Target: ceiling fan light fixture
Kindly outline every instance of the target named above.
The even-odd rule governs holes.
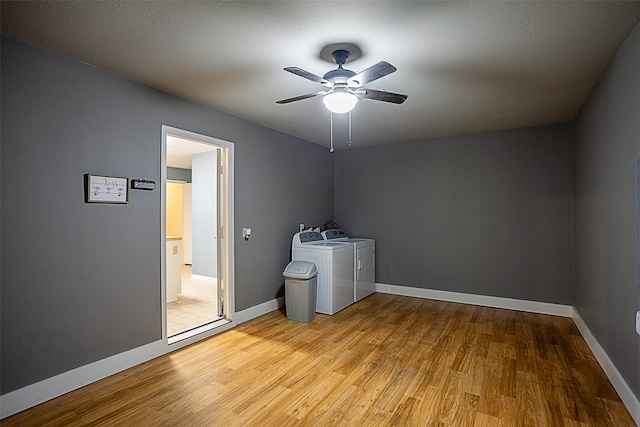
[[[334,113],[345,113],[351,111],[355,106],[358,100],[356,96],[350,93],[346,92],[334,92],[324,96],[323,101],[327,109]]]

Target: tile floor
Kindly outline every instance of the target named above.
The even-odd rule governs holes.
[[[192,269],[191,265],[182,265],[182,291],[178,296],[178,300],[167,304],[167,326],[168,336],[172,336],[179,333],[210,322],[217,319],[217,305],[216,282],[194,279],[191,276]]]

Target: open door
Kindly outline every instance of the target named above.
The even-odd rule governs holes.
[[[178,252],[173,249],[162,250],[164,323],[162,335],[166,337],[169,345],[188,338],[207,335],[210,330],[231,322],[233,315],[233,283],[234,279],[233,262],[233,214],[230,210],[233,206],[233,144],[228,142],[163,125],[163,186],[162,239],[166,240],[183,238],[183,245],[191,243],[191,259],[182,257],[183,249],[173,258],[182,258],[182,280],[176,293],[178,298],[168,298],[168,258]],[[189,200],[190,206],[183,205],[183,209],[174,209],[167,205],[172,199],[168,193],[168,186],[189,187],[189,191],[183,191],[182,201]],[[171,228],[173,212],[180,212],[185,224],[190,226]]]
[[[217,309],[219,317],[224,317],[225,287],[225,279],[224,243],[225,236],[224,223],[224,199],[226,184],[225,186],[224,159],[224,150],[218,147],[217,152],[217,198],[216,202],[217,208],[217,224],[218,230],[217,237],[217,292],[218,294]]]

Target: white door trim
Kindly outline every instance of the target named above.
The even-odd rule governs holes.
[[[233,214],[234,198],[234,144],[231,142],[169,126],[162,124],[161,171],[161,227],[161,242],[166,241],[166,209],[165,205],[166,197],[166,187],[165,189],[167,161],[166,157],[167,137],[169,135],[185,139],[189,139],[199,143],[205,143],[222,148],[224,165],[227,184],[225,194],[221,195],[224,199],[223,208],[223,226],[225,234],[222,244],[222,256],[226,263],[223,281],[227,285],[225,289],[224,312],[226,321],[232,321],[235,314],[235,280],[234,243],[234,218]],[[179,341],[169,340],[167,330],[166,308],[166,250],[165,245],[161,243],[161,277],[162,289],[161,293],[162,313],[162,335],[164,342],[171,346],[171,350],[177,349],[215,334],[217,330],[226,328],[216,328]]]

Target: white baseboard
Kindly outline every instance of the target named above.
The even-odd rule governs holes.
[[[488,296],[428,289],[376,283],[375,288],[376,292],[430,299],[469,304],[498,308],[561,316],[566,317],[572,317],[573,311],[573,306],[557,304]]]
[[[0,419],[7,417],[76,389],[84,386],[149,360],[163,354],[163,350],[166,345],[163,341],[157,341],[101,360],[100,360],[60,374],[0,396]]]
[[[572,317],[582,335],[607,376],[637,425],[640,425],[640,402],[621,375],[605,351],[600,345],[574,307]]]
[[[157,341],[66,372],[0,396],[0,420],[76,389],[152,359],[175,349],[175,346],[168,350],[165,341]],[[640,403],[609,358],[573,307],[556,304],[544,303],[486,296],[376,283],[376,292],[455,302],[562,316],[573,318],[578,328],[636,423],[640,426]],[[240,324],[284,306],[284,298],[281,297],[241,311],[234,314],[233,324]]]
[[[237,324],[242,323],[270,312],[278,309],[284,306],[284,297],[280,297],[249,308],[235,313],[233,320]]]
[[[169,345],[165,340],[160,340],[77,368],[46,379],[0,396],[0,419],[2,419],[79,388],[155,358],[231,328],[236,325],[247,321],[284,306],[284,297],[278,298],[233,314],[233,320],[222,326],[197,337],[191,337]]]
[[[573,306],[528,301],[453,292],[410,287],[375,283],[376,292],[454,302],[523,311],[567,317],[572,317],[580,332],[594,354],[599,363],[637,425],[640,425],[640,402],[628,385],[606,353],[592,334]]]

